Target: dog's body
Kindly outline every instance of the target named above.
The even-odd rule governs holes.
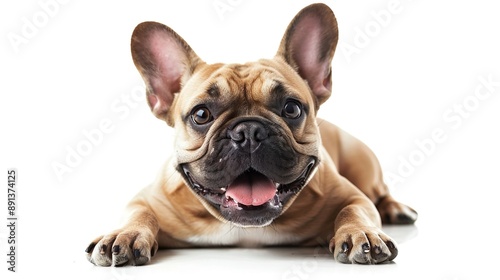
[[[146,82],[149,105],[156,116],[176,129],[176,154],[167,162],[154,183],[139,193],[129,204],[130,217],[123,228],[95,240],[87,249],[89,261],[97,265],[145,264],[159,248],[180,248],[200,246],[262,246],[285,245],[308,246],[328,241],[336,259],[346,263],[378,263],[394,259],[397,254],[395,243],[380,230],[381,220],[388,223],[414,223],[417,212],[393,199],[382,179],[382,173],[377,159],[367,146],[330,123],[316,118],[317,109],[331,95],[331,63],[337,40],[336,19],[326,5],[316,4],[303,9],[290,24],[275,58],[244,64],[207,64],[199,59],[186,42],[168,27],[157,23],[143,23],[137,27],[132,38],[132,52],[136,66]]]

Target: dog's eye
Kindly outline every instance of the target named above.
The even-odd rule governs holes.
[[[282,116],[287,118],[290,119],[295,119],[299,118],[302,114],[302,106],[298,102],[294,100],[290,100],[284,105],[282,113]]]
[[[204,107],[199,107],[195,109],[194,109],[191,116],[193,122],[198,125],[203,125],[208,123],[212,121],[213,119],[213,117],[208,108]]]

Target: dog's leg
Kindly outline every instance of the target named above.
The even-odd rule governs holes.
[[[86,249],[87,257],[89,261],[98,266],[118,266],[127,264],[136,265],[142,265],[150,261],[158,249],[158,244],[156,239],[159,229],[157,218],[147,206],[136,200],[129,205],[130,215],[125,226],[108,234],[95,239]]]
[[[395,200],[390,194],[388,188],[384,182],[381,168],[377,158],[371,150],[362,142],[329,122],[322,120],[318,120],[318,124],[321,132],[323,144],[337,166],[340,174],[346,178],[361,190],[376,206],[382,219],[382,223],[399,224],[411,224],[415,222],[418,216],[416,211],[409,207]]]
[[[339,211],[335,218],[334,235],[330,242],[330,249],[337,261],[344,263],[359,263],[363,264],[374,263],[381,263],[387,261],[391,261],[397,256],[398,252],[395,242],[381,230],[381,220],[373,203],[357,189],[346,179],[342,177],[341,187],[348,198],[342,201],[340,205]]]

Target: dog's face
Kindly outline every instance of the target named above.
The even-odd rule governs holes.
[[[210,212],[219,219],[226,220],[240,226],[263,226],[269,224],[289,206],[311,177],[319,162],[318,151],[321,144],[315,117],[320,104],[330,96],[331,86],[331,63],[337,40],[337,27],[334,15],[326,5],[317,4],[304,8],[289,25],[275,58],[246,64],[205,64],[182,38],[169,28],[159,23],[149,22],[139,24],[132,37],[132,52],[135,64],[146,82],[148,102],[154,114],[176,129],[177,170],[184,176],[186,183]]]
[[[267,224],[280,215],[284,207],[303,187],[318,162],[318,141],[314,102],[306,86],[289,66],[272,61],[261,61],[242,65],[220,65],[195,74],[185,87],[195,94],[179,95],[173,122],[176,126],[180,123],[181,129],[177,130],[179,171],[184,175],[188,184],[211,208],[215,208],[223,218],[239,225],[252,226]]]

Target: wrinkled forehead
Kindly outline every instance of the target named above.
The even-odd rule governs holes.
[[[255,102],[264,102],[267,94],[280,84],[283,84],[283,78],[281,74],[273,68],[257,63],[249,63],[242,65],[226,65],[222,67],[215,74],[212,81],[213,87],[224,93],[240,93],[246,98],[254,101]]]
[[[195,80],[194,84],[202,88],[197,89],[191,88],[187,84],[188,90],[197,92],[197,98],[225,99],[237,96],[244,99],[251,100],[258,103],[264,103],[268,102],[270,98],[277,98],[272,94],[283,92],[295,98],[300,99],[306,103],[313,104],[312,96],[309,88],[300,76],[287,64],[279,61],[271,60],[260,60],[260,61],[241,64],[228,64],[208,65],[197,73],[193,80]]]

